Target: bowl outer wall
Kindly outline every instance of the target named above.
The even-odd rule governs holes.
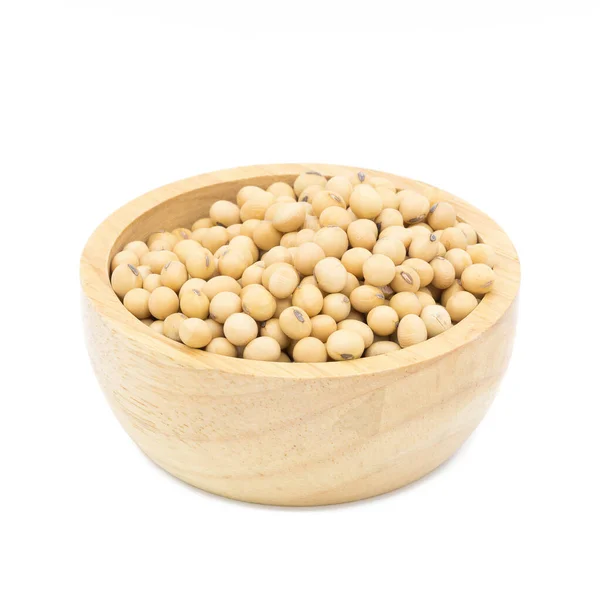
[[[363,168],[363,172],[390,178],[398,188],[416,189],[434,201],[450,201],[455,207],[460,220],[470,223],[498,253],[497,284],[469,317],[445,333],[419,345],[390,354],[341,363],[309,364],[270,363],[233,359],[194,350],[160,336],[129,314],[109,286],[108,264],[125,242],[148,235],[167,219],[172,228],[208,214],[209,203],[221,197],[232,200],[240,187],[251,184],[265,186],[276,180],[291,181],[304,170],[317,170],[328,176],[358,171],[348,167],[303,164],[247,167],[206,174],[165,186],[134,200],[110,216],[91,237],[80,260],[86,340],[95,373],[112,408],[127,432],[149,457],[172,474],[200,488],[229,497],[270,504],[296,505],[333,504],[377,495],[418,479],[450,457],[480,422],[493,398],[510,358],[516,320],[516,303],[520,274],[517,254],[505,233],[487,216],[458,198],[424,183]]]

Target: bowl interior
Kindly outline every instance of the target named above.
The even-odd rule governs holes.
[[[468,317],[441,335],[414,346],[384,355],[351,361],[312,364],[292,363],[268,363],[230,358],[188,348],[154,332],[128,312],[111,289],[109,278],[109,266],[113,256],[129,241],[146,238],[155,231],[191,225],[197,219],[207,216],[212,202],[221,199],[234,201],[238,190],[245,185],[254,185],[265,188],[276,180],[292,184],[298,174],[307,170],[316,170],[328,177],[356,173],[359,169],[329,165],[268,165],[228,170],[190,178],[162,187],[132,201],[111,215],[92,235],[82,255],[81,276],[83,291],[103,317],[132,336],[139,337],[155,351],[198,368],[219,368],[227,371],[257,373],[268,376],[293,377],[340,376],[379,372],[434,359],[470,341],[495,324],[509,308],[517,294],[519,279],[519,267],[517,255],[509,239],[499,226],[482,212],[448,193],[423,183],[386,173],[363,169],[367,173],[388,178],[399,188],[416,190],[437,201],[447,201],[454,205],[459,220],[471,224],[477,231],[481,240],[494,248],[498,256],[498,264],[495,269],[498,278],[494,288]]]

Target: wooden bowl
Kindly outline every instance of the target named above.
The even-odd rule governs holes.
[[[137,198],[111,215],[91,236],[81,257],[81,277],[87,346],[97,378],[119,422],[147,456],[176,477],[202,489],[231,498],[266,504],[306,506],[348,502],[388,492],[421,478],[451,457],[477,426],[493,400],[510,358],[516,322],[516,301],[520,276],[518,257],[507,235],[485,214],[461,200],[429,185],[386,173],[362,170],[370,174],[387,177],[399,188],[409,188],[455,205],[459,219],[472,225],[498,255],[496,286],[467,318],[439,336],[409,348],[384,355],[351,361],[314,364],[271,363],[229,358],[192,349],[161,336],[132,316],[113,292],[109,282],[109,265],[114,254],[132,239],[143,239],[160,228],[172,229],[208,215],[209,206],[216,199],[232,199],[243,185],[266,186],[279,179],[291,183],[302,172],[315,169],[327,176],[356,173],[357,169],[321,164],[288,164],[244,167],[205,174],[173,183]]]

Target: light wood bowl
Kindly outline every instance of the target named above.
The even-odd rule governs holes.
[[[454,205],[460,220],[471,224],[499,256],[496,286],[467,318],[443,334],[418,345],[389,354],[351,361],[314,364],[270,363],[224,357],[188,348],[158,334],[132,316],[113,292],[109,282],[109,265],[113,255],[132,239],[143,239],[160,228],[174,229],[206,215],[214,199],[233,199],[243,185],[267,186],[278,179],[292,183],[299,173],[314,169],[328,176],[356,173],[358,169],[320,164],[292,164],[245,167],[206,174],[173,183],[137,198],[111,215],[91,236],[81,258],[83,309],[87,346],[97,378],[119,422],[147,456],[171,474],[199,488],[231,498],[266,504],[305,506],[348,502],[388,492],[421,478],[452,456],[480,422],[495,396],[511,355],[516,322],[516,301],[520,276],[518,257],[507,235],[485,214],[461,200],[432,186],[394,175],[362,169],[369,174],[387,177],[399,188],[411,188]]]

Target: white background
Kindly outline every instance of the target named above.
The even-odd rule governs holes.
[[[1,108],[2,323],[3,367],[0,381],[2,486],[0,497],[0,598],[126,599],[183,598],[406,598],[411,599],[598,598],[599,527],[598,258],[600,136],[599,43],[600,12],[596,1],[324,2],[153,2],[4,2],[0,4]],[[384,497],[335,508],[273,509],[220,499],[182,484],[150,463],[117,425],[95,381],[83,346],[79,312],[78,258],[88,235],[109,213],[137,195],[179,178],[220,168],[256,163],[306,161],[339,163],[396,172],[440,186],[479,206],[507,230],[521,256],[523,275],[518,334],[511,366],[495,403],[479,429],[450,462],[420,482]]]

